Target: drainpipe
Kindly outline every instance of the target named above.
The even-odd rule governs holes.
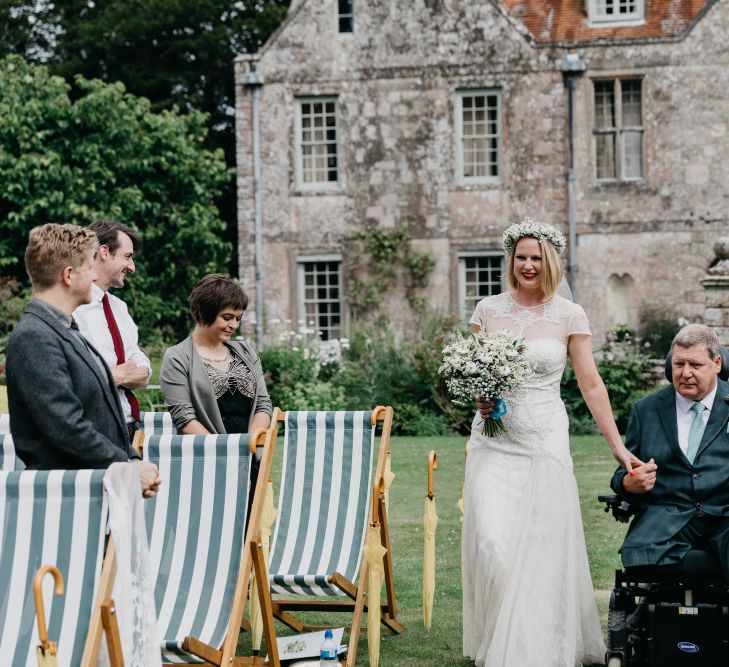
[[[253,180],[255,215],[254,231],[255,247],[255,300],[256,322],[256,335],[257,349],[262,350],[265,344],[264,340],[263,319],[263,280],[262,235],[262,187],[260,145],[260,95],[263,81],[255,61],[248,61],[248,71],[241,75],[241,84],[252,93],[253,137]]]
[[[575,190],[576,173],[574,166],[574,92],[578,78],[586,71],[586,65],[578,53],[564,53],[561,69],[568,94],[568,161],[567,184],[568,206],[568,264],[569,283],[573,298],[576,302],[576,288],[578,268],[576,257],[576,223]]]

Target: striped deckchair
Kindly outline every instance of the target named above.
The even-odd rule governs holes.
[[[139,429],[143,431],[145,436],[156,435],[175,435],[178,433],[175,427],[169,412],[142,412],[139,424]]]
[[[189,435],[154,435],[145,439],[144,458],[156,464],[164,481],[157,496],[144,504],[150,550],[151,575],[155,583],[155,595],[163,661],[168,664],[263,665],[263,658],[234,658],[252,569],[263,571],[258,531],[266,481],[269,477],[277,424],[274,420],[272,428],[248,434],[195,436]],[[270,664],[279,666],[269,590],[259,587]],[[246,515],[251,457],[256,446],[264,446],[257,487],[246,533]]]
[[[365,568],[360,566],[367,523],[380,516],[382,543],[387,550],[384,560],[387,601],[382,607],[382,621],[393,632],[403,632],[404,628],[397,620],[383,482],[386,458],[389,454],[392,408],[379,407],[371,412],[289,412],[279,418],[285,422],[283,465],[278,506],[278,519],[272,542],[269,563],[269,580],[272,593],[313,595],[319,598],[346,595],[351,600],[273,599],[273,612],[280,620],[299,632],[319,627],[305,624],[288,612],[293,611],[324,610],[354,612],[349,655],[353,661],[364,602]],[[371,475],[376,426],[381,422],[382,429],[374,482]],[[359,585],[354,585],[359,570]]]
[[[18,457],[15,450],[12,436],[8,433],[0,433],[0,471],[20,471],[25,469],[25,465],[23,463]]]
[[[9,414],[3,412],[0,416],[0,434],[5,434],[10,433],[10,425]]]
[[[102,600],[113,606],[110,597],[113,581],[113,545],[109,549],[102,568],[107,510],[107,500],[104,491],[104,470],[0,472],[0,594],[0,664],[4,667],[35,667],[38,638],[32,590],[32,578],[41,565],[55,565],[65,579],[65,595],[52,597],[50,585],[44,596],[49,636],[58,641],[58,664],[62,667],[86,667],[96,663],[101,637]]]

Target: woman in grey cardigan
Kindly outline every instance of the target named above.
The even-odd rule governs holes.
[[[249,300],[238,283],[224,274],[211,274],[204,277],[194,288],[189,296],[190,311],[196,323],[192,334],[180,343],[168,349],[164,356],[160,377],[160,382],[166,404],[178,431],[184,434],[243,433],[270,426],[272,404],[266,388],[260,361],[253,347],[248,342],[231,340],[238,329]]]

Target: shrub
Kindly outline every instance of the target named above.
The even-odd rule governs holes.
[[[597,367],[609,394],[614,417],[620,432],[625,433],[632,403],[640,398],[652,389],[650,370],[652,364],[646,348],[637,341],[632,340],[629,336],[622,335],[619,342],[612,335],[596,356]],[[562,379],[561,392],[570,421],[570,429],[573,434],[582,434],[595,432],[597,428],[581,393],[572,367],[568,364]]]
[[[655,357],[664,357],[668,354],[673,338],[680,328],[676,311],[672,306],[661,303],[643,303],[639,312],[639,332],[641,339],[649,345]]]

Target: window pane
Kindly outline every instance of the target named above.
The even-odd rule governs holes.
[[[342,33],[353,32],[353,0],[338,0],[338,12],[339,32]]]
[[[598,81],[594,83],[595,95],[595,128],[611,128],[615,127],[615,108],[614,81]]]
[[[340,262],[334,261],[302,262],[302,269],[305,285],[316,285],[316,287],[306,288],[303,293],[303,302],[301,310],[306,315],[307,325],[314,327],[320,332],[323,340],[341,337],[341,304],[339,297],[341,290]]]
[[[499,177],[499,149],[500,139],[499,98],[498,93],[465,93],[460,96],[461,104],[461,130],[460,145],[462,172],[460,177],[467,178]]]
[[[623,80],[621,84],[622,112],[622,125],[625,127],[638,127],[642,126],[641,87],[641,80]]]
[[[501,292],[502,257],[494,255],[485,255],[474,257],[466,257],[461,259],[463,270],[463,293],[465,297],[464,312],[469,317],[476,305],[482,298]]]
[[[596,179],[612,179],[616,178],[615,167],[615,133],[609,133],[607,134],[599,134],[595,136],[596,146]]]
[[[643,178],[643,133],[640,131],[627,131],[622,134],[623,172],[623,178]]]
[[[300,119],[299,152],[300,158],[301,182],[305,184],[328,183],[337,182],[338,178],[337,169],[337,138],[336,115],[336,101],[331,100],[301,102],[299,109]]]

